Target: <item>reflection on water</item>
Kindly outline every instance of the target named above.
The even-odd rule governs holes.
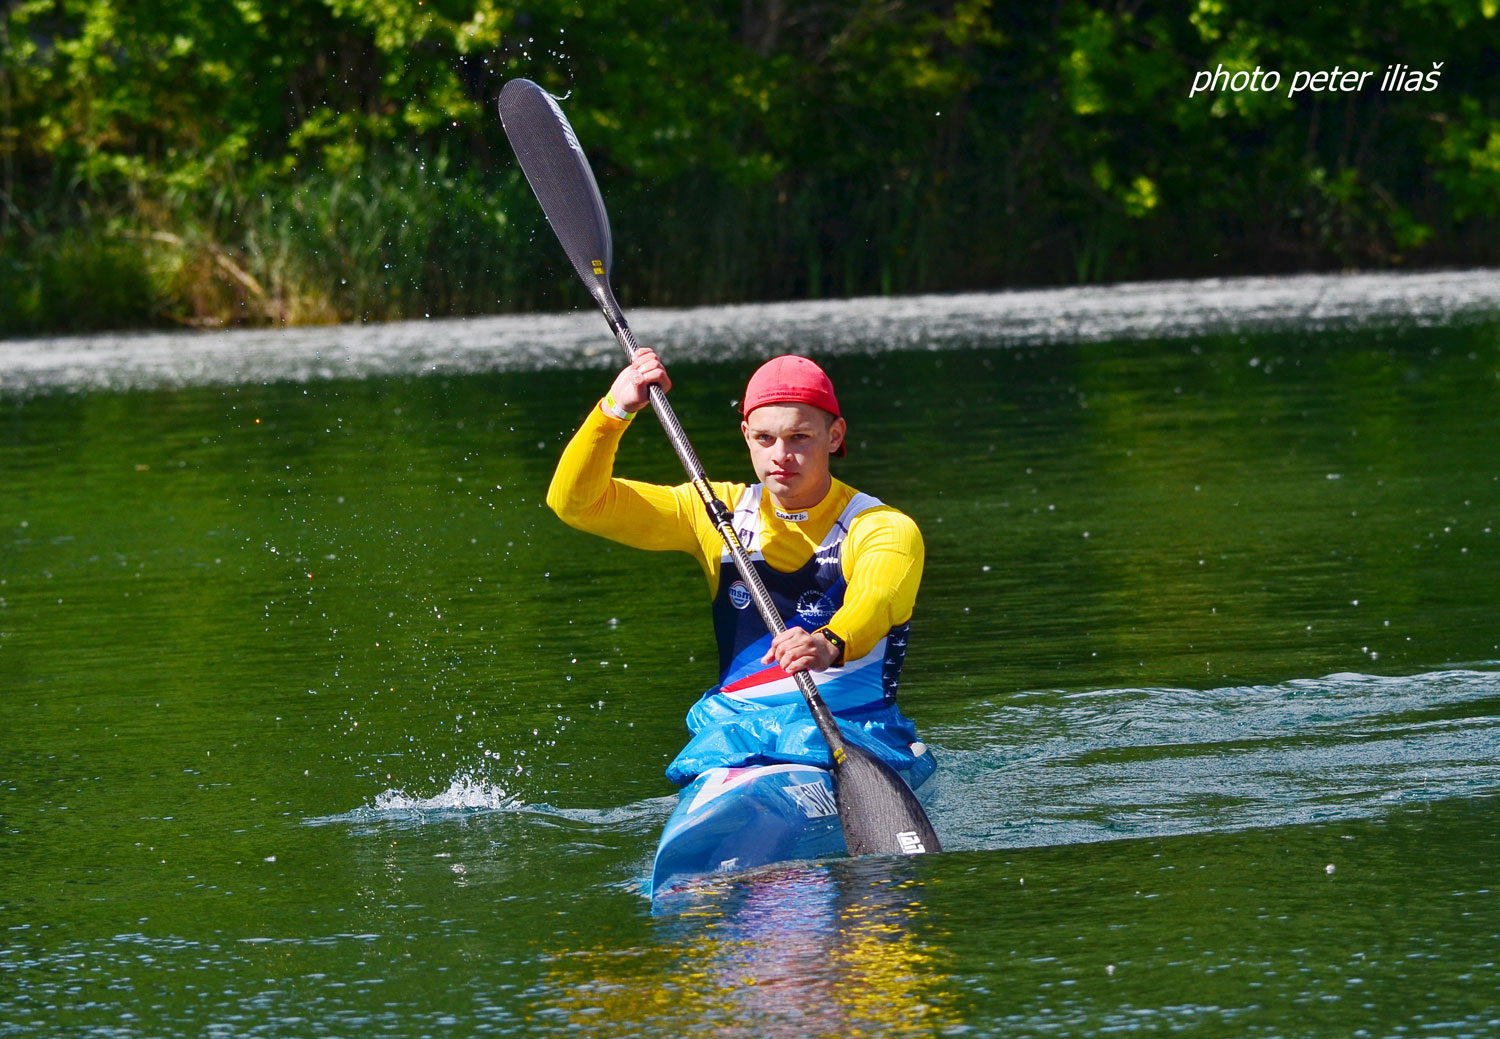
[[[752,1037],[931,1036],[961,1024],[946,952],[925,937],[923,881],[903,862],[844,861],[832,864],[797,864],[709,882],[659,907],[653,943],[641,949],[581,949],[558,956],[536,992],[537,1020],[559,1030],[586,1029],[591,1036],[713,1034]]]

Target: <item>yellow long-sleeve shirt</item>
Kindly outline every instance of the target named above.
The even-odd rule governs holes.
[[[704,569],[711,595],[717,592],[723,543],[690,483],[668,487],[613,477],[613,468],[621,436],[630,422],[606,414],[596,405],[563,452],[547,495],[548,506],[568,525],[637,548],[660,551],[675,550],[693,555]],[[843,605],[826,626],[845,642],[845,659],[861,658],[894,626],[910,620],[926,554],[917,524],[897,509],[882,506],[861,512],[851,523],[839,557],[847,588]],[[827,495],[798,522],[778,517],[768,494],[761,497],[761,552],[769,567],[789,573],[806,564],[856,491],[835,478]],[[714,482],[712,486],[719,499],[734,507],[746,484]]]

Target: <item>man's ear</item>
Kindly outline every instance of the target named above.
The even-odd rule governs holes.
[[[842,417],[838,417],[830,424],[830,450],[835,451],[843,444],[847,429],[847,423]]]

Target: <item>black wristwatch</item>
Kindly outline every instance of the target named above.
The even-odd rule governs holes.
[[[842,666],[844,661],[846,644],[844,640],[827,628],[822,628],[817,632],[838,650],[837,655],[833,663],[833,667]]]

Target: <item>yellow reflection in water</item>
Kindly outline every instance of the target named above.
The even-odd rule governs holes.
[[[561,955],[541,987],[545,1000],[531,1020],[532,1026],[586,1029],[590,1036],[678,1036],[706,1034],[753,1037],[930,1036],[962,1023],[953,1006],[952,981],[939,961],[942,951],[928,946],[914,931],[923,909],[920,883],[844,863],[836,872],[825,866],[782,867],[693,892],[676,915],[657,921],[659,940],[648,948],[582,951]]]

